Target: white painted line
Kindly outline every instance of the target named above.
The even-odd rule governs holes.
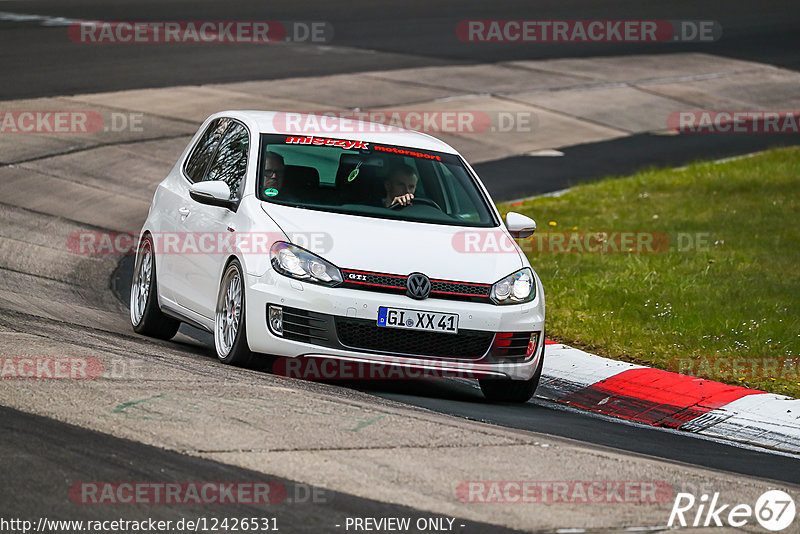
[[[549,197],[558,197],[568,192],[571,189],[567,188],[569,189],[564,189],[547,193],[540,194],[506,201],[501,202],[504,204],[508,204],[522,202],[538,198]]]
[[[758,156],[765,153],[767,151],[763,150],[755,152],[740,155],[713,160],[709,163],[714,164],[720,164],[738,160],[750,158]],[[689,168],[687,166],[677,167],[672,170],[679,171],[683,171]]]
[[[764,151],[758,151],[760,152],[749,153],[747,154],[734,156],[715,160],[713,160],[712,164],[720,164],[743,159],[748,159],[764,153]]]
[[[490,93],[467,93],[463,94],[458,94],[450,96],[436,98],[432,101],[437,102],[445,102],[458,101],[466,99],[475,99],[491,97],[493,95]]]
[[[564,153],[558,150],[552,149],[541,149],[543,150],[538,150],[527,153],[526,155],[534,157],[560,157],[564,156]]]
[[[83,20],[73,19],[43,15],[28,14],[7,12],[0,12],[0,21],[17,22],[36,22],[40,25],[49,27],[68,26],[74,23],[87,22]]]
[[[666,129],[664,130],[659,130],[648,132],[652,135],[663,136],[672,136],[679,135],[678,131],[674,129]]]

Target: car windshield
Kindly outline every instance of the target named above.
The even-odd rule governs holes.
[[[493,227],[497,225],[487,199],[457,155],[376,143],[309,136],[292,136],[273,134],[261,134],[257,197],[266,202],[309,209],[381,218],[474,227]]]

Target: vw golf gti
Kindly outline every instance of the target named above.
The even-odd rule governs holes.
[[[533,396],[541,374],[544,356],[545,307],[543,285],[514,239],[531,235],[537,226],[531,218],[512,212],[502,218],[476,173],[455,149],[429,135],[388,126],[331,117],[303,121],[303,131],[297,131],[281,112],[227,111],[207,118],[168,175],[158,186],[138,240],[130,302],[130,318],[135,332],[163,339],[174,337],[182,322],[213,333],[218,359],[225,364],[245,365],[256,355],[382,365],[411,370],[430,369],[478,378],[485,397],[493,402],[525,402]]]

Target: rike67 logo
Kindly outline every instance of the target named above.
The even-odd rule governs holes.
[[[716,527],[729,526],[739,528],[756,522],[766,530],[776,532],[784,530],[793,523],[796,513],[796,507],[793,498],[785,492],[780,490],[769,490],[762,494],[756,501],[755,505],[723,503],[720,499],[720,495],[717,491],[710,497],[704,493],[698,500],[692,493],[677,493],[669,518],[668,527],[675,527]]]

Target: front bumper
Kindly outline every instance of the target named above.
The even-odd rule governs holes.
[[[533,301],[524,304],[501,306],[491,304],[438,299],[414,300],[404,295],[371,292],[339,287],[331,288],[289,279],[270,270],[265,276],[246,275],[246,316],[248,341],[251,351],[289,357],[328,358],[358,362],[371,362],[418,369],[431,369],[458,374],[525,380],[533,377],[543,352],[544,310],[543,291],[537,277],[537,296]],[[375,327],[379,306],[406,308],[459,315],[459,336],[464,334],[464,351],[452,351],[452,334],[422,333],[430,337],[419,340],[416,333]],[[302,312],[315,318],[313,324],[319,328],[311,339],[300,336],[279,336],[270,331],[267,322],[268,305],[278,306],[293,313]],[[531,358],[502,358],[502,351],[493,350],[497,332],[540,332]],[[353,329],[360,332],[392,331],[389,338],[398,341],[390,346],[367,342],[354,343]],[[485,341],[485,350],[479,349]]]

